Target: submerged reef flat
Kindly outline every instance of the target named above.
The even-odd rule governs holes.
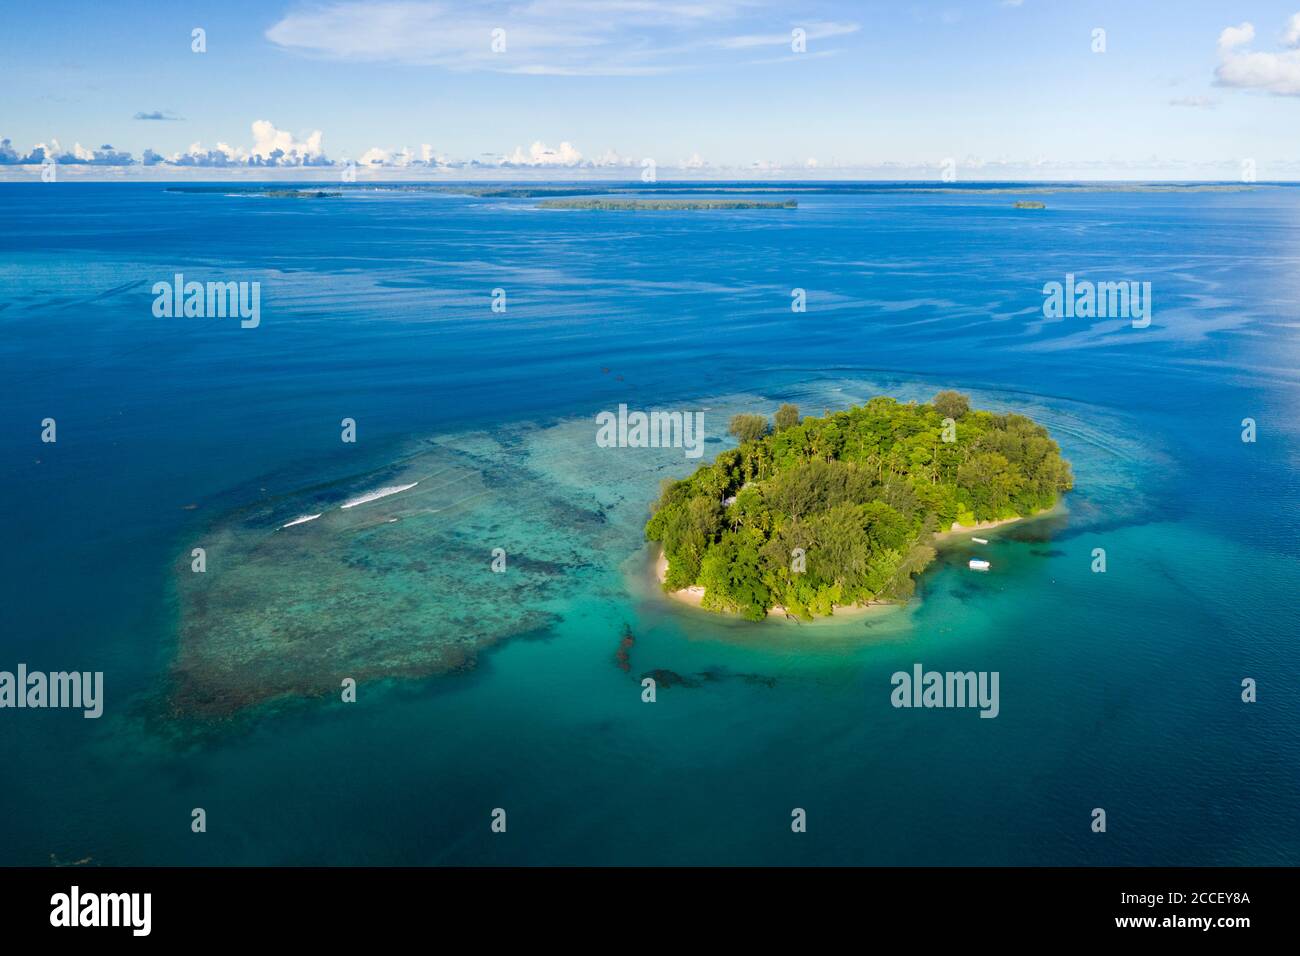
[[[254,503],[229,511],[198,531],[195,543],[206,550],[206,571],[194,574],[188,546],[173,573],[180,614],[167,709],[177,717],[224,718],[269,701],[338,696],[343,679],[421,678],[473,670],[484,651],[508,639],[552,633],[581,596],[625,593],[619,562],[638,549],[646,506],[661,478],[686,472],[693,463],[678,449],[603,449],[594,444],[595,425],[587,419],[542,426],[526,423],[447,435],[411,444],[394,464],[341,480],[313,483],[270,498],[250,490]]]
[[[171,676],[171,710],[178,715],[224,716],[266,700],[339,694],[342,680],[427,676],[474,668],[479,651],[509,637],[545,630],[557,620],[556,604],[572,588],[575,571],[593,564],[603,518],[599,504],[588,496],[555,494],[548,483],[529,473],[523,452],[486,435],[462,436],[453,443],[429,443],[399,463],[372,473],[263,502],[223,516],[203,534],[207,570],[194,574],[188,555],[175,576],[181,612],[177,652]],[[494,549],[500,548],[505,571],[493,571]]]
[[[793,209],[798,207],[795,200],[779,201],[729,200],[645,199],[547,199],[538,203],[539,208],[549,209],[617,211],[725,210],[772,209]]]

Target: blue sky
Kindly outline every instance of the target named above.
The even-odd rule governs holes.
[[[667,176],[806,178],[937,178],[949,158],[958,179],[1237,179],[1248,160],[1260,179],[1298,179],[1300,170],[1300,2],[965,0],[958,2],[762,2],[758,0],[578,0],[394,2],[45,2],[6,5],[1,41],[0,170],[7,178],[31,178],[40,159],[55,156],[67,175],[106,178],[336,176],[341,163],[361,163],[362,176],[636,177],[647,157]],[[192,29],[206,32],[206,53],[192,52]],[[794,29],[804,30],[806,50],[791,49]],[[504,51],[492,50],[493,30],[504,30]],[[1095,52],[1097,28],[1104,30],[1104,52]]]

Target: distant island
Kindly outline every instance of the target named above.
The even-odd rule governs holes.
[[[793,200],[780,201],[725,200],[596,199],[546,199],[538,203],[539,208],[552,209],[622,211],[715,210],[760,209],[797,209],[797,202]]]
[[[844,411],[800,419],[797,406],[782,405],[771,426],[763,414],[735,415],[729,429],[741,443],[685,479],[666,484],[645,528],[646,538],[663,546],[661,573],[665,591],[701,590],[700,606],[761,621],[774,607],[803,620],[831,614],[836,607],[905,601],[914,592],[914,577],[933,560],[935,535],[1026,517],[1050,508],[1073,486],[1072,470],[1046,429],[1023,415],[971,410],[967,396],[944,390],[928,404],[902,403],[883,396]]]
[[[165,192],[200,194],[245,195],[253,195],[273,198],[317,199],[324,198],[336,198],[342,195],[341,191],[310,190],[287,188],[209,186],[173,186],[165,188]]]
[[[319,199],[324,198],[337,198],[343,194],[338,191],[282,189],[273,189],[264,191],[258,194],[273,198]]]
[[[1040,201],[1020,200],[1013,203],[1013,208],[1018,209],[1046,209],[1046,204]]]

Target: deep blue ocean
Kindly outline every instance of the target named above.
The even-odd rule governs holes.
[[[362,190],[323,200],[168,192],[162,184],[0,184],[0,669],[104,671],[105,716],[93,721],[71,710],[0,710],[0,864],[1300,864],[1300,628],[1300,190],[1029,192],[981,187],[798,190],[781,184],[756,198],[798,198],[798,209],[631,212],[541,210],[534,199]],[[925,400],[942,388],[962,389],[977,406],[1025,412],[1051,428],[1076,474],[1063,514],[991,536],[992,574],[969,573],[966,545],[942,553],[905,611],[817,625],[744,624],[675,605],[656,593],[640,529],[663,476],[694,468],[681,454],[597,456],[594,415],[618,406],[705,409],[709,455],[726,446],[725,415],[793,402],[812,415],[879,395]],[[349,539],[349,558],[318,591],[328,528],[235,580],[229,562],[213,561],[195,598],[188,563],[197,544],[249,555],[302,503],[383,482],[388,468],[432,448],[462,468],[426,501],[439,526],[383,540],[382,522]],[[200,718],[176,708],[172,688],[181,647],[201,647],[235,683],[294,673],[297,656],[327,670],[332,647],[277,633],[277,609],[329,593],[320,626],[367,619],[399,634],[367,660],[365,636],[350,625],[348,666],[368,667],[354,705],[340,701],[337,684]],[[928,669],[1000,672],[1000,715],[890,707],[890,675],[920,662]],[[1044,317],[1042,287],[1066,277],[1151,282],[1153,322]],[[260,282],[262,321],[154,317],[152,285],[180,273],[188,280]],[[486,621],[500,637],[454,674],[411,676],[420,642],[471,641]],[[347,605],[350,573],[379,573],[400,558],[387,600]],[[489,553],[499,540],[510,554],[526,587],[494,595]],[[643,704],[636,675],[654,667],[690,677]],[[614,658],[625,629],[635,636],[630,674]],[[240,664],[241,641],[280,641],[256,658]],[[357,421],[357,443],[340,442],[342,418]],[[807,833],[791,832],[792,808],[807,811]],[[507,833],[490,831],[494,808],[508,811]],[[40,441],[44,418],[57,420],[57,443]],[[207,833],[190,830],[195,807],[207,811]],[[806,289],[807,312],[791,312],[794,288]],[[1016,198],[1042,199],[1044,210],[1013,210]],[[1258,701],[1242,702],[1244,678],[1256,680]],[[1107,832],[1092,832],[1093,809],[1106,810]],[[1106,573],[1092,572],[1094,548],[1106,550]]]

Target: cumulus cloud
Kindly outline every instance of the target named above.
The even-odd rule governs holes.
[[[310,165],[309,160],[322,158],[322,131],[314,130],[304,141],[297,140],[291,133],[277,129],[267,120],[257,120],[252,125],[254,144],[251,151],[251,156],[267,161],[277,157],[282,157],[287,165]]]
[[[251,123],[252,145],[242,146],[220,141],[211,146],[196,141],[187,148],[168,155],[145,148],[138,165],[159,168],[226,168],[230,169],[336,167],[352,161],[330,159],[323,150],[323,134],[317,129],[301,139],[264,119]],[[514,168],[543,169],[547,168],[586,169],[638,167],[642,160],[608,149],[590,159],[567,140],[554,147],[538,139],[526,148],[521,145],[506,155],[491,153],[467,163],[438,153],[431,144],[423,143],[417,149],[374,146],[364,152],[354,165],[367,168],[402,169]],[[0,166],[38,165],[49,160],[68,165],[128,166],[137,163],[131,154],[106,145],[93,150],[77,144],[70,150],[63,149],[57,141],[36,144],[27,153],[16,150],[9,138],[0,140]]]
[[[393,154],[388,150],[377,147],[373,147],[362,154],[358,162],[359,165],[367,166],[372,165],[394,165],[393,158]],[[404,165],[404,163],[397,163],[396,165]]]
[[[1218,48],[1222,51],[1233,49],[1253,41],[1255,34],[1254,26],[1249,22],[1244,22],[1239,26],[1226,28],[1222,31],[1218,40]]]
[[[130,165],[134,160],[129,152],[116,150],[109,143],[93,149],[83,148],[78,142],[74,147],[70,156],[66,154],[58,156],[56,161],[62,164],[97,165],[102,166],[119,166]]]
[[[12,141],[8,138],[0,139],[0,165],[20,165],[25,163],[25,157],[12,148]]]
[[[521,147],[516,147],[514,153],[501,158],[500,164],[506,166],[554,166],[573,167],[582,163],[582,154],[568,142],[562,142],[558,148],[553,148],[540,141],[535,141],[526,151]]]
[[[1295,48],[1300,39],[1300,14],[1290,17],[1283,39],[1288,49],[1276,52],[1262,52],[1246,48],[1255,40],[1255,27],[1249,22],[1224,29],[1218,40],[1219,65],[1216,69],[1216,81],[1220,86],[1266,91],[1277,95],[1300,96],[1300,49]]]
[[[36,144],[29,152],[22,154],[14,150],[10,138],[0,139],[0,165],[40,165],[47,162],[53,162],[62,165],[95,166],[129,166],[135,161],[130,153],[116,150],[108,143],[97,148],[87,148],[76,142],[71,150],[63,149],[57,141]]]
[[[174,154],[167,162],[181,166],[266,166],[271,167],[326,166],[333,165],[323,152],[321,130],[315,130],[303,140],[298,140],[292,133],[278,129],[268,120],[257,120],[252,125],[253,144],[250,148],[236,147],[220,142],[213,147],[206,147],[196,142],[185,151]]]
[[[1300,46],[1300,13],[1296,13],[1291,16],[1288,22],[1283,38],[1284,44],[1289,47],[1295,47]]]
[[[435,167],[452,165],[451,161],[445,156],[437,154],[431,144],[421,144],[417,153],[404,146],[400,149],[394,150],[381,147],[373,147],[365,152],[358,161],[358,165],[367,166],[398,167],[397,168],[426,166]]]
[[[219,143],[213,148],[206,148],[196,141],[185,151],[174,154],[164,161],[171,165],[213,167],[242,166],[247,162],[247,151],[237,150],[224,143]]]
[[[590,165],[594,167],[634,167],[639,165],[639,161],[633,157],[624,156],[613,149],[609,149],[590,161]]]

